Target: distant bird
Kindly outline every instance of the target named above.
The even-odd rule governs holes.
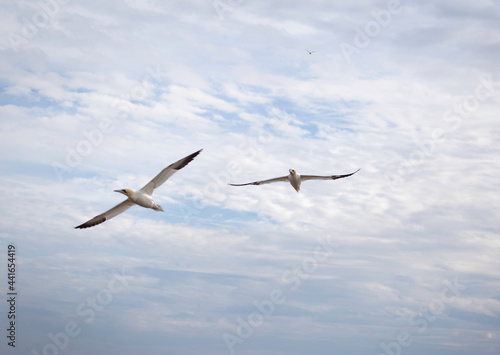
[[[313,53],[317,52],[315,51],[310,51],[306,49],[306,50],[309,54],[310,55]]]
[[[126,195],[127,199],[109,210],[76,227],[78,229],[88,228],[102,223],[120,214],[135,204],[146,208],[150,208],[156,211],[163,211],[163,208],[155,202],[151,196],[154,190],[161,185],[176,172],[184,167],[196,157],[202,150],[202,149],[170,165],[164,169],[155,177],[152,180],[139,190],[135,192],[127,188],[113,191]]]
[[[344,175],[331,175],[327,176],[305,175],[300,175],[293,169],[289,169],[289,175],[272,179],[253,182],[241,184],[228,184],[234,186],[257,185],[265,184],[269,183],[285,181],[289,181],[290,183],[298,193],[300,189],[301,182],[309,180],[333,180],[348,177],[354,174],[360,170],[359,169],[352,173]]]

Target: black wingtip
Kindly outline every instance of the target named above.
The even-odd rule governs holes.
[[[186,160],[187,158],[188,162],[192,161],[196,156],[200,154],[203,149],[201,149],[191,154],[185,158]]]
[[[175,163],[171,164],[171,166],[178,163],[182,161],[182,165],[176,167],[173,169],[179,170],[183,168],[191,162],[196,156],[200,154],[203,149],[203,148],[182,159]]]
[[[359,171],[360,171],[361,168],[358,169],[352,173],[346,175],[346,177],[347,177],[351,176],[355,174]]]
[[[106,221],[107,220],[106,217],[102,217],[98,219],[95,219],[101,216],[97,216],[92,219],[78,226],[74,227],[76,229],[83,229],[92,227],[100,224]]]
[[[190,157],[194,158],[195,157],[200,154],[203,150],[203,148],[199,150],[189,156]]]
[[[99,223],[89,224],[85,223],[81,225],[74,227],[76,229],[84,229],[92,227],[101,223],[103,222],[101,222]]]

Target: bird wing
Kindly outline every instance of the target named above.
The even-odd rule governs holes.
[[[190,162],[202,151],[202,149],[186,157],[181,159],[165,168],[147,184],[138,191],[150,195],[153,193],[154,189],[158,187],[163,184],[166,180],[179,170],[186,166]]]
[[[92,227],[96,225],[100,224],[120,214],[125,211],[129,208],[135,204],[127,199],[105,212],[76,227],[74,229],[80,229]]]
[[[332,175],[326,176],[306,175],[301,175],[301,181],[314,180],[327,180],[331,179],[334,180],[336,179],[348,177],[354,174],[360,170],[359,168],[358,170],[352,173],[343,175]]]
[[[240,184],[230,184],[228,185],[235,186],[256,185],[266,184],[276,182],[285,181],[289,181],[289,180],[288,176],[282,176],[284,177],[280,177],[266,180],[252,182],[248,183]]]

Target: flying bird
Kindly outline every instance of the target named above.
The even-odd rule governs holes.
[[[352,173],[343,175],[330,175],[326,176],[306,175],[300,175],[293,169],[289,169],[289,175],[266,180],[252,182],[248,183],[240,184],[228,184],[234,186],[257,185],[266,184],[276,182],[289,181],[290,183],[297,192],[300,190],[301,182],[311,180],[333,180],[348,177],[354,174],[360,170],[359,169]]]
[[[165,182],[169,178],[179,170],[186,166],[190,162],[202,151],[202,149],[170,165],[164,169],[155,177],[152,180],[139,190],[134,192],[133,190],[126,188],[113,191],[126,195],[127,199],[105,212],[74,228],[79,229],[88,228],[102,223],[122,213],[132,206],[137,205],[157,211],[163,211],[163,208],[155,202],[151,196],[154,190]]]
[[[317,52],[315,51],[311,51],[306,49],[306,50],[309,54],[310,55],[313,53]]]

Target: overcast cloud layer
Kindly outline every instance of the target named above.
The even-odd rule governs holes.
[[[7,294],[7,245],[15,244],[17,258],[16,349],[2,336],[1,354],[162,354],[365,354],[492,355],[500,354],[500,250],[499,221],[500,129],[500,2],[495,0],[395,1],[270,1],[222,0],[156,1],[152,0],[98,1],[43,0],[2,2],[0,28],[0,166],[0,220],[2,300],[0,323],[3,330],[9,328]],[[203,152],[153,194],[165,213],[135,208],[103,224],[84,231],[72,228],[123,200],[113,189],[141,187],[165,166],[202,148]],[[362,169],[349,179],[305,182],[299,194],[288,184],[236,187],[226,185],[286,175],[291,167],[304,174],[343,174]]]

